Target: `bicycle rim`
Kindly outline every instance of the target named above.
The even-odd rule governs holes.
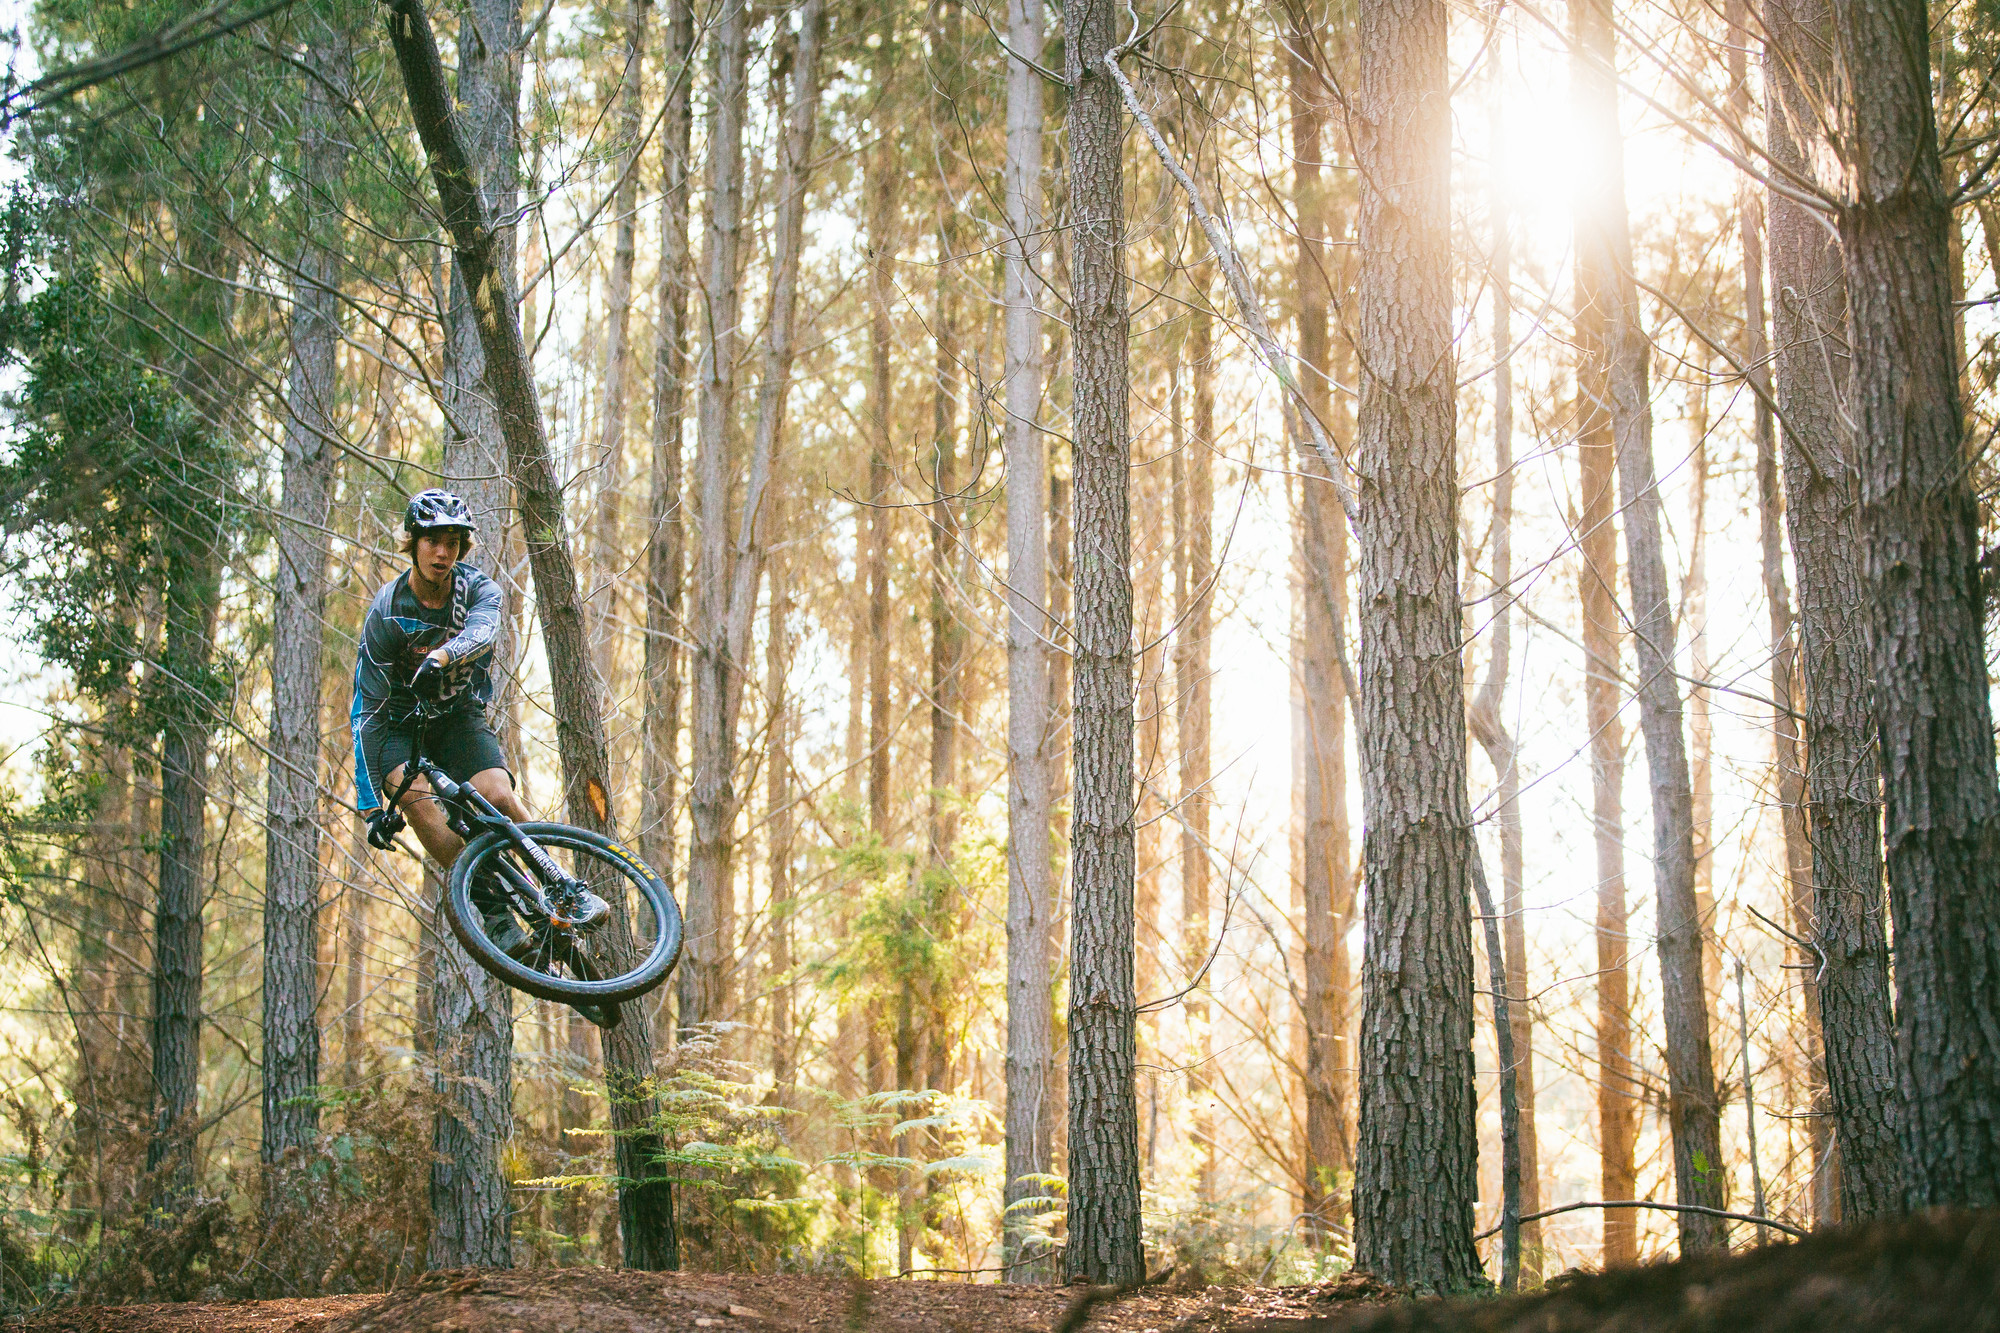
[[[489,834],[475,841],[454,868],[451,889],[453,930],[480,964],[509,985],[540,997],[570,1003],[622,1003],[650,991],[664,979],[678,957],[682,919],[672,896],[646,866],[615,842],[570,826],[538,823],[521,826],[565,875],[606,900],[612,910],[598,926],[579,929],[549,918],[540,909],[531,885],[550,898],[558,890],[500,834]]]

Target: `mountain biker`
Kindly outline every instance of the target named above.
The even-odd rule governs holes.
[[[411,557],[412,567],[378,590],[363,623],[354,677],[352,710],[357,808],[368,822],[370,845],[387,851],[407,820],[431,858],[448,868],[464,848],[422,774],[406,772],[418,742],[414,717],[420,700],[432,706],[423,739],[424,754],[453,781],[468,783],[511,820],[531,818],[516,793],[498,741],[484,714],[493,697],[491,664],[504,601],[498,584],[464,559],[475,541],[471,516],[461,497],[435,487],[417,494],[405,508],[403,553]],[[519,960],[534,950],[496,885],[475,883],[472,894],[493,944]]]

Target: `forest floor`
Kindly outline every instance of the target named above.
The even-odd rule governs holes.
[[[1509,1300],[1411,1301],[1361,1275],[1314,1287],[1175,1290],[1166,1285],[1121,1295],[1109,1289],[724,1274],[654,1274],[590,1269],[445,1271],[386,1294],[259,1302],[73,1308],[32,1318],[24,1327],[43,1333],[693,1333],[1087,1333],[2000,1333],[2000,1212],[1926,1215],[1720,1256],[1597,1274],[1563,1274],[1541,1294]]]
[[[1310,1288],[1213,1287],[1196,1293],[1160,1288],[1104,1299],[1110,1289],[708,1273],[663,1274],[568,1268],[532,1270],[450,1270],[432,1273],[389,1294],[308,1299],[72,1308],[36,1317],[24,1326],[36,1333],[676,1333],[710,1330],[721,1333],[999,1333],[1182,1333],[1247,1327],[1259,1321],[1309,1322],[1312,1314],[1393,1300],[1393,1293],[1362,1277]]]

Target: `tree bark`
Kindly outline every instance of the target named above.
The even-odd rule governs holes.
[[[214,723],[213,709],[201,689],[211,666],[220,599],[223,534],[219,522],[192,514],[176,520],[167,558],[163,679],[171,683],[160,753],[160,823],[153,952],[152,1065],[154,1118],[146,1157],[157,1208],[176,1213],[196,1185],[195,1141],[200,1059],[206,785],[205,772]]]
[[[1879,750],[1885,798],[1886,862],[1893,922],[1907,1206],[1989,1207],[2000,1201],[2000,799],[1984,651],[1978,503],[1967,469],[1951,291],[1953,220],[1940,165],[1929,75],[1927,10],[1913,0],[1839,0],[1833,8],[1849,121],[1842,159],[1850,165],[1838,225],[1847,260],[1858,430],[1855,459]]]
[[[494,233],[454,116],[430,26],[419,0],[393,0],[389,30],[454,248],[455,265],[473,295],[488,388],[492,391],[517,493],[549,665],[568,820],[610,834],[609,767],[601,695],[590,661],[582,607],[550,451],[521,332],[511,267],[500,263]],[[652,1074],[651,1023],[643,1007],[633,1004],[605,1042],[605,1075],[620,1176],[635,1183],[620,1188],[621,1235],[627,1268],[677,1267],[678,1253],[669,1189],[654,1176],[661,1141],[648,1126],[653,1106],[645,1087]],[[620,909],[610,922],[614,945],[630,941],[630,927]]]
[[[795,1101],[797,1072],[797,1039],[794,998],[794,893],[791,874],[797,821],[792,785],[792,739],[795,725],[788,688],[791,651],[789,628],[791,593],[786,563],[781,559],[773,562],[769,574],[766,693],[770,716],[766,785],[768,812],[766,830],[770,899],[771,1022],[773,1094],[778,1105],[789,1106]]]
[[[340,247],[337,197],[348,154],[329,88],[345,89],[351,62],[350,39],[330,27],[320,32],[306,58],[320,78],[307,82],[301,126],[302,194],[306,232],[292,280],[291,344],[271,658],[272,690],[266,834],[266,900],[264,919],[262,1161],[276,1167],[312,1146],[318,1130],[318,1110],[310,1095],[320,1080],[317,959],[320,864],[319,795],[321,656],[338,432],[334,415],[339,324]],[[267,1182],[267,1213],[290,1211],[289,1190],[275,1177]]]
[[[1533,1034],[1525,952],[1524,835],[1520,810],[1519,745],[1504,719],[1511,666],[1513,601],[1512,534],[1514,504],[1511,223],[1504,187],[1496,170],[1488,193],[1493,244],[1488,277],[1493,295],[1490,342],[1494,359],[1494,483],[1490,573],[1494,601],[1486,678],[1468,708],[1468,725],[1494,770],[1498,787],[1497,821],[1501,842],[1502,892],[1498,930],[1504,938],[1504,965],[1494,984],[1504,992],[1514,1079],[1516,1216],[1540,1212],[1538,1139],[1536,1134]],[[1540,1279],[1540,1223],[1520,1223],[1516,1264],[1531,1286]],[[1505,151],[1506,135],[1498,58],[1489,70],[1493,88],[1490,150],[1497,165]]]
[[[1769,193],[1770,261],[1787,522],[1798,581],[1800,658],[1810,762],[1806,775],[1813,897],[1810,935],[1821,957],[1800,959],[1813,967],[1828,1103],[1837,1152],[1838,1214],[1816,1209],[1816,1222],[1857,1222],[1902,1210],[1904,1169],[1897,1129],[1897,1078],[1884,899],[1879,770],[1870,687],[1862,552],[1856,519],[1846,275],[1839,243],[1812,211],[1775,190]],[[1826,0],[1778,0],[1765,8],[1768,143],[1775,162],[1809,182],[1819,174],[1834,67],[1825,39],[1832,16]]]
[[[721,10],[710,52],[714,93],[708,133],[707,192],[701,263],[701,327],[705,330],[698,368],[696,478],[700,520],[694,586],[690,794],[691,835],[687,900],[687,940],[678,979],[681,1026],[718,1021],[727,1015],[733,910],[732,845],[734,817],[732,695],[741,696],[735,666],[728,658],[731,445],[730,434],[741,314],[738,275],[743,203],[743,137],[747,100],[748,5],[732,0]]]
[[[1347,700],[1336,654],[1336,618],[1346,614],[1347,526],[1316,450],[1302,449],[1296,540],[1305,585],[1294,667],[1304,704],[1301,868],[1305,1047],[1305,1145],[1301,1206],[1322,1243],[1335,1233],[1321,1224],[1339,1222],[1338,1178],[1353,1168],[1352,1129],[1348,1122],[1345,1035],[1349,984],[1345,936],[1352,908],[1346,765]],[[1287,60],[1299,240],[1294,261],[1303,406],[1332,428],[1329,322],[1333,252],[1329,245],[1329,188],[1323,177],[1326,85],[1300,53],[1310,48],[1304,13],[1292,13],[1292,47]],[[1213,575],[1206,528],[1212,497],[1206,453],[1188,463],[1203,470],[1199,567],[1189,552],[1188,579],[1199,588]],[[1199,687],[1207,704],[1208,598],[1202,598],[1200,630],[1190,626],[1189,647],[1200,644]],[[1195,683],[1183,674],[1180,694],[1187,699]],[[1196,786],[1209,780],[1206,753]],[[1183,793],[1191,789],[1184,757]]]
[[[1799,659],[1783,559],[1784,495],[1780,492],[1777,431],[1774,419],[1766,302],[1763,199],[1747,179],[1739,185],[1739,228],[1744,261],[1746,313],[1745,360],[1756,395],[1754,415],[1763,569],[1772,648],[1773,735],[1786,871],[1786,899],[1794,931],[1808,937],[1814,932],[1814,852],[1808,827],[1808,801],[1794,685],[1799,680]],[[1812,1166],[1812,1213],[1821,1224],[1837,1216],[1835,1200],[1839,1169],[1830,1116],[1818,988],[1821,979],[1816,959],[1793,958],[1804,994],[1808,1094],[1814,1115],[1806,1122]],[[1731,35],[1729,44],[1730,106],[1741,122],[1750,112],[1747,53],[1750,45],[1746,0],[1731,0],[1726,9]],[[1772,123],[1772,81],[1766,80],[1767,141],[1776,153],[1785,131]],[[1706,665],[1700,664],[1695,674],[1706,676]]]
[[[1451,337],[1447,8],[1440,0],[1385,0],[1360,12],[1360,77],[1353,126],[1361,183],[1359,296],[1361,697],[1359,711],[1366,895],[1360,1112],[1354,1194],[1355,1264],[1389,1282],[1435,1291],[1465,1290],[1481,1281],[1471,1224],[1477,1189],[1470,900],[1473,842],[1466,786],[1466,734],[1460,662],[1454,373]]]
[[[433,1269],[477,1262],[510,1263],[506,1193],[497,1155],[509,1127],[488,1089],[510,1089],[512,1052],[511,993],[471,961],[449,927],[433,930],[430,1012],[436,1056],[436,1086],[445,1106],[433,1124],[434,1162],[430,1184],[434,1223],[427,1262]],[[455,258],[447,314],[444,395],[447,422],[443,466],[446,484],[465,497],[480,539],[470,559],[505,588],[510,601],[519,596],[504,558],[510,503],[504,438],[468,274]],[[522,37],[518,0],[477,0],[459,16],[457,116],[475,187],[489,218],[512,217],[518,203],[518,112]],[[492,237],[493,262],[511,284],[516,268],[516,232],[506,225]],[[504,629],[493,658],[503,679],[519,652]]]
[[[432,1218],[425,1264],[430,1269],[512,1266],[510,1213],[506,1181],[499,1168],[500,1148],[513,1134],[511,1060],[513,1037],[510,990],[479,968],[457,943],[443,906],[443,869],[425,859],[426,902],[431,905],[431,937],[434,942],[433,1024],[438,1035],[435,1050],[435,1087],[444,1103],[433,1123],[429,1196]]]
[[[480,541],[478,562],[515,597],[508,570],[498,556],[508,523],[510,504],[506,449],[493,390],[486,377],[486,358],[467,274],[454,262],[446,321],[443,390],[446,424],[443,466],[445,484],[466,499]],[[472,176],[488,219],[511,219],[519,203],[518,113],[522,35],[518,0],[469,0],[459,22],[455,114]],[[513,225],[497,225],[492,238],[493,264],[513,281],[516,268],[516,234]],[[511,668],[512,645],[497,645],[495,663]]]
[[[1052,721],[1047,641],[1054,629],[1047,610],[1048,468],[1039,420],[1043,389],[1043,339],[1036,293],[1035,261],[1043,244],[1042,93],[1040,78],[1028,65],[1042,54],[1044,15],[1043,0],[1010,0],[1007,78],[1007,151],[1003,178],[1008,231],[1003,243],[1005,319],[1005,500],[1007,516],[1008,842],[1005,1226],[1003,1256],[1008,1282],[1046,1281],[1051,1275],[1044,1264],[1022,1264],[1033,1243],[1025,1200],[1047,1196],[1053,1134],[1053,1100],[1048,1094],[1054,1078],[1050,802],[1050,744]]]
[[[1129,516],[1128,323],[1122,157],[1122,97],[1106,65],[1120,11],[1111,0],[1086,0],[1067,11],[1066,72],[1072,89],[1068,120],[1070,174],[1075,588],[1069,1119],[1069,1274],[1098,1283],[1123,1284],[1144,1279],[1135,1075],[1133,654]]]
[[[621,78],[617,133],[620,146],[620,178],[612,199],[616,228],[607,292],[604,403],[596,461],[597,487],[592,556],[595,584],[588,603],[592,610],[597,669],[607,683],[612,679],[616,631],[618,578],[624,563],[621,545],[625,478],[625,442],[631,358],[629,330],[636,261],[639,174],[638,164],[642,142],[643,65],[652,0],[630,0],[626,55]]]
[[[1724,1172],[1703,975],[1701,923],[1694,893],[1691,785],[1675,665],[1674,634],[1653,458],[1649,376],[1650,344],[1642,325],[1633,273],[1615,78],[1615,38],[1609,0],[1573,0],[1575,46],[1571,65],[1580,120],[1590,135],[1588,176],[1594,186],[1578,223],[1579,298],[1604,308],[1606,376],[1631,587],[1641,727],[1647,752],[1652,800],[1657,925],[1677,1200],[1714,1209],[1723,1207]],[[1727,1247],[1723,1221],[1705,1213],[1677,1213],[1681,1249],[1685,1255]]]
[[[710,333],[702,354],[697,467],[703,519],[694,634],[694,762],[691,807],[695,832],[690,865],[690,905],[704,903],[707,946],[700,977],[682,984],[683,1023],[721,1019],[730,1012],[730,958],[734,926],[733,830],[742,797],[736,788],[737,734],[759,587],[764,571],[771,484],[794,352],[799,257],[803,246],[804,197],[817,108],[824,0],[805,0],[793,69],[780,174],[773,276],[755,422],[740,515],[730,515],[732,470],[728,428],[739,306],[735,290],[743,189],[742,137],[746,107],[747,13],[742,5],[724,16],[717,40],[718,113],[710,134],[710,207],[704,244],[704,296]]]
[[[692,0],[669,0],[665,78],[669,81],[661,128],[661,177],[660,258],[656,289],[657,321],[653,387],[646,624],[644,663],[646,698],[642,760],[641,850],[644,857],[670,885],[674,882],[682,660],[680,645],[685,568],[685,527],[682,492],[683,418],[687,373],[689,212],[695,30]]]
[[[932,322],[934,349],[932,496],[930,508],[929,667],[929,797],[927,882],[921,885],[922,927],[942,952],[950,950],[956,914],[939,895],[939,885],[949,881],[959,828],[958,775],[968,637],[953,605],[956,564],[963,541],[959,522],[958,427],[960,375],[957,325],[959,304],[953,285],[957,268],[955,225],[949,213],[940,220]],[[911,1015],[918,1032],[907,1088],[944,1093],[950,1045],[949,982],[938,967],[925,967],[910,996],[923,1013]],[[957,63],[959,8],[946,2],[935,9],[931,57],[935,87],[947,116],[960,94]],[[935,1206],[940,1182],[906,1171],[902,1176],[901,1242],[913,1246],[940,1219]],[[940,1141],[934,1130],[923,1130],[904,1156],[934,1156]]]

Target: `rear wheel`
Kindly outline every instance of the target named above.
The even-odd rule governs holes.
[[[453,864],[448,887],[448,913],[455,935],[480,965],[504,982],[531,995],[564,1003],[593,1005],[605,1010],[645,994],[660,984],[676,963],[682,940],[682,917],[672,894],[649,868],[616,842],[588,830],[555,823],[523,823],[519,829],[540,846],[563,875],[553,881],[499,832],[486,833],[473,841]],[[576,884],[605,899],[612,909],[604,919],[582,928],[560,924],[541,910],[534,888],[550,902]],[[517,959],[493,936],[506,933],[487,919],[496,891],[527,935],[531,946]],[[473,885],[487,878],[480,894],[485,910],[473,902]]]

